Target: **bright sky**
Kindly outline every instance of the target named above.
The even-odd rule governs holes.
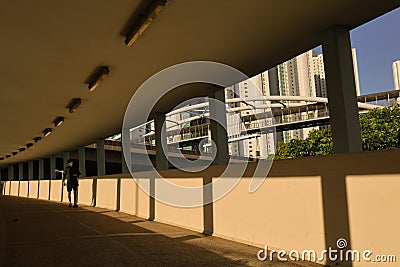
[[[392,63],[400,59],[400,8],[397,9],[359,27],[351,31],[351,36],[352,46],[356,48],[357,52],[359,75],[360,80],[361,94],[365,94],[377,92],[393,90],[394,86],[392,67]],[[320,53],[320,47],[316,50]]]

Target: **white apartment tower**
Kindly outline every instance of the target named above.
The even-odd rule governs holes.
[[[323,54],[319,54],[319,55],[314,54],[313,57],[313,68],[309,71],[314,72],[316,92],[316,96],[321,97],[327,97],[327,91],[326,84],[325,71],[323,58]],[[359,77],[358,66],[357,53],[355,48],[352,48],[352,53],[353,65],[355,81],[356,91],[357,96],[360,96],[360,86]]]
[[[325,84],[320,82],[322,76],[324,80],[324,72],[319,68],[324,66],[317,63],[323,58],[318,57],[315,51],[311,50],[281,64],[276,67],[277,71],[276,73],[279,86],[279,95],[286,96],[320,96],[317,92],[317,88],[321,91]],[[313,128],[308,129],[302,129],[287,131],[283,132],[283,141],[287,142],[291,139],[304,139]],[[290,119],[287,115],[283,119],[284,122]],[[298,115],[291,115],[292,118]]]
[[[356,91],[357,96],[359,96],[361,95],[360,88],[359,75],[358,68],[358,64],[356,48],[352,48],[352,53],[353,65],[355,81]]]
[[[312,60],[313,62],[313,67],[310,69],[314,76],[315,90],[316,90],[315,95],[318,97],[327,97],[327,93],[326,82],[324,64],[323,59],[323,55],[321,54],[319,55],[315,55]]]
[[[246,133],[242,131],[244,128],[242,121],[236,117],[238,115],[242,118],[252,115],[256,113],[262,113],[269,109],[261,106],[262,105],[269,105],[271,101],[254,101],[249,99],[270,95],[270,91],[268,72],[264,72],[238,84],[227,88],[225,92],[226,99],[229,99],[239,97],[246,101],[241,103],[231,103],[227,104],[228,108],[240,108],[251,107],[251,110],[245,110],[235,113],[228,113],[227,120],[228,130],[228,134],[231,141],[229,144],[229,148],[231,156],[236,156],[254,158],[266,158],[275,152],[275,139],[273,134],[262,133],[257,136],[246,136]]]
[[[393,62],[392,66],[393,72],[394,86],[394,90],[400,90],[400,60]]]
[[[327,90],[323,54],[318,55],[315,51],[311,50],[300,55],[281,64],[276,67],[276,74],[279,90],[279,95],[286,96],[312,96],[328,98]],[[306,128],[304,129],[295,130],[284,132],[283,137],[285,143],[291,139],[297,138],[304,139],[313,128]],[[360,96],[360,87],[358,71],[358,67],[356,49],[352,47],[352,52],[354,73],[356,90],[356,94]]]
[[[327,92],[325,72],[323,54],[317,54],[314,50],[310,50],[275,67],[238,84],[226,88],[225,93],[226,99],[241,98],[247,101],[227,104],[227,109],[236,109],[236,111],[228,113],[227,119],[228,133],[230,141],[229,146],[230,154],[234,156],[256,158],[266,158],[271,154],[275,152],[275,142],[273,134],[261,134],[255,137],[249,135],[247,136],[241,119],[254,115],[254,110],[243,110],[247,107],[257,108],[255,112],[260,113],[265,112],[266,108],[261,108],[261,106],[271,104],[270,101],[253,101],[252,98],[263,96],[270,96],[274,95],[287,96],[327,97]],[[288,141],[295,138],[304,139],[313,128],[296,129],[276,134],[278,141]],[[357,95],[360,95],[360,90],[356,50],[353,47],[352,51],[355,82]],[[399,90],[400,64],[400,60],[393,64],[393,69],[396,89]],[[293,117],[299,115],[294,114],[282,116],[282,123],[289,121],[289,116]],[[274,111],[274,109],[270,109],[267,111]]]

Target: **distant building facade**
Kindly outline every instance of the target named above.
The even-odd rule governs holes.
[[[228,103],[227,108],[232,111],[227,113],[227,124],[229,141],[229,151],[232,156],[255,158],[259,158],[264,159],[275,153],[277,142],[282,141],[287,142],[293,139],[303,139],[307,137],[310,131],[319,127],[299,129],[281,132],[275,134],[263,132],[256,134],[247,134],[246,127],[243,122],[248,118],[257,114],[265,114],[266,112],[277,111],[286,106],[286,101],[273,101],[274,104],[281,104],[283,107],[270,107],[271,101],[255,101],[250,99],[265,96],[291,96],[322,97],[326,98],[328,94],[327,90],[323,54],[318,54],[315,50],[310,50],[253,77],[247,80],[226,88],[225,93],[225,98],[228,99],[240,98],[246,101]],[[181,127],[177,125],[177,122],[187,121],[187,126],[193,126],[194,121],[189,120],[192,117],[199,115],[192,111],[174,115],[170,117],[166,127],[172,130]],[[357,58],[356,50],[353,47],[352,51],[356,94],[360,96],[360,89]],[[190,141],[188,139],[182,149],[207,151],[211,144],[205,144],[204,147],[199,147],[196,140]],[[274,123],[283,123],[288,122],[292,119],[298,120],[298,114],[283,115],[280,121]],[[394,65],[394,74],[396,68],[397,82],[399,77],[400,60]],[[299,101],[299,105],[308,103]],[[210,132],[207,139],[211,139]],[[272,124],[272,117],[269,122]],[[251,110],[247,109],[251,106]]]
[[[394,86],[394,90],[400,90],[400,60],[393,62],[392,66],[393,72]]]
[[[284,96],[291,96],[328,97],[325,72],[323,54],[318,54],[315,50],[311,50],[276,66],[248,80],[228,88],[226,95],[227,99],[235,97],[249,98],[254,97],[260,94],[267,96],[277,95]],[[231,153],[246,156],[250,156],[267,154],[262,151],[258,151],[258,147],[262,147],[266,145],[270,149],[274,149],[274,145],[268,139],[263,139],[264,143],[260,145],[260,137],[256,138],[244,139],[241,150],[240,145],[231,145]],[[282,133],[277,133],[277,140],[287,142],[292,139],[303,139],[307,137],[309,132],[315,128],[309,128],[286,131]],[[353,65],[356,91],[358,97],[360,94],[360,86],[358,70],[357,53],[355,48],[352,48]],[[242,111],[241,116],[249,115],[250,111]],[[247,146],[253,148],[245,151]],[[230,107],[236,106],[232,103]],[[283,120],[288,119],[288,117],[284,117]],[[242,103],[239,105],[246,105]]]

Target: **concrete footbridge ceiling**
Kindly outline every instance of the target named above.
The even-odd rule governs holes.
[[[132,34],[128,29],[134,29],[141,13],[147,11],[150,1],[124,0],[113,1],[99,0],[71,1],[38,0],[34,1],[12,0],[1,0],[0,21],[1,42],[0,73],[0,159],[0,166],[52,155],[92,143],[95,139],[107,137],[120,131],[125,110],[131,97],[143,82],[157,72],[176,64],[191,61],[213,61],[229,65],[251,76],[259,73],[294,56],[320,44],[321,33],[335,25],[344,25],[352,29],[398,7],[399,0],[357,0],[347,1],[327,0],[285,1],[265,0],[234,0],[226,1],[204,0],[198,1],[168,0],[152,19],[145,30],[130,47],[125,44],[126,35]],[[203,94],[207,89],[193,93],[194,85],[182,91],[182,98]],[[97,76],[103,79],[101,84],[91,92],[88,87]],[[60,127],[54,127],[54,121],[58,117],[65,119]],[[48,128],[52,129],[51,135],[43,136]],[[70,108],[78,107],[72,114],[67,107],[70,103]],[[42,137],[41,141],[34,143],[34,137]]]

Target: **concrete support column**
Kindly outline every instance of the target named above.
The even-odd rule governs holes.
[[[19,164],[19,179],[20,181],[24,179],[23,170],[23,163],[19,163],[18,166]]]
[[[155,129],[155,133],[156,155],[156,166],[158,170],[164,170],[169,168],[168,158],[167,157],[163,150],[163,145],[166,149],[167,147],[166,128],[163,129],[163,124],[165,123],[165,119],[166,119],[165,113],[156,113],[154,119]]]
[[[50,159],[50,180],[55,180],[56,178],[56,158],[55,156],[51,156]]]
[[[225,96],[224,88],[219,87],[215,87],[213,93],[209,95],[210,130],[211,134],[211,138],[215,145],[217,150],[213,164],[216,165],[226,165],[229,161],[229,154],[227,128],[227,126]],[[214,230],[213,194],[212,184],[212,177],[203,176],[203,202],[209,202],[209,204],[203,204],[203,227],[204,225],[203,233],[211,236]],[[213,101],[214,99],[218,101]]]
[[[5,193],[5,188],[3,182],[4,178],[3,175],[3,171],[4,170],[0,169],[0,188],[1,192],[0,190],[0,195],[4,195]]]
[[[97,153],[97,174],[98,176],[102,176],[106,175],[105,164],[105,143],[104,139],[100,139],[96,141]]]
[[[30,181],[34,180],[33,179],[33,162],[32,160],[28,162],[28,181]],[[39,195],[40,185],[38,185],[37,196],[38,199],[39,197]],[[30,189],[29,184],[29,182],[28,183],[28,190]]]
[[[33,175],[34,177],[33,172],[33,161],[29,161],[28,164],[28,180],[33,180]]]
[[[359,122],[356,89],[353,65],[350,36],[348,28],[336,26],[326,31],[323,35],[323,49],[324,61],[330,116],[334,149],[334,153],[339,153],[358,152],[362,151],[361,135]]]
[[[39,159],[39,175],[38,180],[43,180],[44,178],[44,159]]]
[[[10,181],[14,180],[14,165],[9,165],[8,168],[8,180]]]
[[[126,162],[128,162],[129,165],[131,161],[131,153],[125,153],[127,154],[127,158],[126,159],[124,153],[121,149],[121,157],[122,169],[122,173],[128,173],[130,172],[128,166]],[[130,138],[130,134],[129,129],[122,129],[121,136],[123,141],[125,142],[129,142]],[[130,142],[129,145],[127,146],[130,150]]]
[[[85,151],[85,147],[80,147],[78,148],[79,166],[79,170],[81,174],[81,177],[86,177],[86,163],[85,165],[86,158]]]
[[[67,166],[67,161],[69,158],[69,152],[63,152],[63,170],[64,168],[64,171]]]
[[[209,96],[211,100],[212,99],[218,100],[218,102],[209,100],[210,124],[211,134],[211,138],[216,145],[217,151],[213,164],[218,165],[223,165],[228,164],[229,160],[228,137],[226,129],[227,129],[226,109],[225,102],[225,93],[224,88],[216,88],[213,94]]]

